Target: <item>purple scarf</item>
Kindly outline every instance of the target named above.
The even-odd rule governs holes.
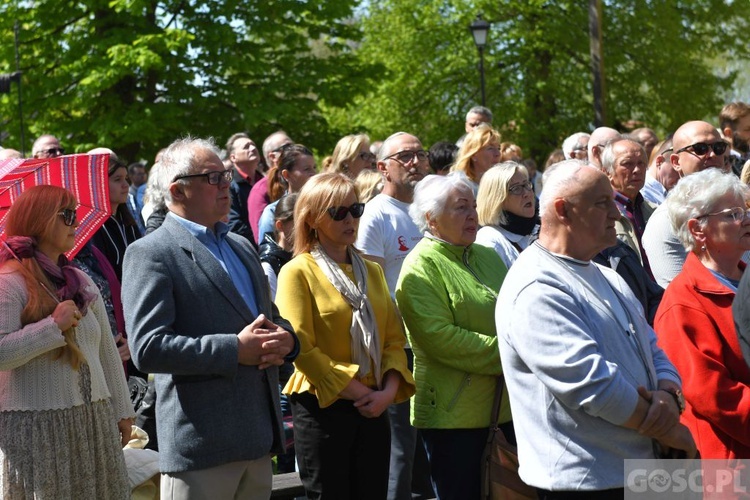
[[[0,247],[0,264],[13,258],[19,260],[29,258],[35,258],[45,274],[55,287],[58,301],[73,300],[81,314],[85,315],[89,304],[95,299],[96,295],[87,291],[78,270],[72,266],[65,255],[61,255],[56,264],[48,257],[38,250],[35,239],[30,237],[18,236],[7,237],[6,244]]]

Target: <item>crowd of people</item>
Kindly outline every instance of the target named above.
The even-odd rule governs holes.
[[[221,149],[212,139],[180,138],[160,151],[151,166],[124,163],[110,148],[96,148],[88,153],[109,155],[108,184],[111,215],[73,259],[66,258],[75,241],[77,199],[61,186],[29,187],[9,209],[0,258],[0,494],[4,498],[128,498],[131,490],[121,449],[129,440],[135,417],[155,419],[151,446],[159,451],[160,495],[164,499],[270,498],[273,473],[298,471],[308,499],[480,499],[482,462],[490,427],[497,427],[518,450],[520,477],[544,499],[621,497],[625,493],[624,460],[658,458],[750,459],[750,278],[744,274],[750,251],[750,105],[731,102],[722,109],[717,125],[689,120],[662,140],[648,127],[623,132],[605,127],[570,134],[540,168],[493,126],[491,110],[477,105],[466,114],[466,134],[456,142],[442,141],[426,150],[417,136],[402,131],[376,142],[363,133],[344,136],[318,167],[314,154],[280,130],[267,137],[260,148],[246,132],[232,135]],[[136,415],[126,381],[148,379],[156,407],[155,416]],[[58,138],[44,134],[33,143],[33,158],[52,158],[66,154]],[[495,394],[503,394],[496,422],[490,420]],[[0,159],[20,156],[3,148]]]

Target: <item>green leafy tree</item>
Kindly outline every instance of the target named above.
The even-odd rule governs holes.
[[[376,135],[382,137],[402,128],[413,132],[427,145],[442,139],[454,140],[462,134],[464,113],[479,100],[478,55],[467,27],[478,12],[493,23],[485,53],[487,104],[495,115],[494,125],[500,129],[504,138],[521,144],[525,153],[541,161],[571,133],[593,129],[592,79],[590,65],[587,2],[536,0],[385,0],[370,4],[363,22],[365,37],[359,50],[360,58],[383,66],[377,87],[356,101],[347,114],[354,121],[360,121]],[[733,2],[718,0],[635,0],[627,2],[603,0],[603,40],[606,89],[607,124],[617,126],[636,120],[665,134],[689,119],[715,119],[736,76],[736,71],[716,71],[716,58],[731,61],[747,59],[749,38],[748,15]]]
[[[259,143],[272,131],[283,127],[294,139],[316,149],[328,149],[340,131],[331,127],[322,111],[324,105],[344,108],[368,83],[368,65],[358,61],[350,47],[361,35],[351,20],[355,0],[332,0],[328,2],[208,0],[86,0],[75,2],[52,0],[42,3],[7,3],[0,6],[0,72],[14,71],[13,24],[19,23],[20,64],[22,69],[26,149],[40,133],[57,134],[69,148],[81,152],[95,146],[109,146],[126,159],[152,158],[156,151],[181,135],[214,136],[220,144],[232,133],[246,129]],[[16,90],[0,98],[0,138],[5,146],[21,148]]]

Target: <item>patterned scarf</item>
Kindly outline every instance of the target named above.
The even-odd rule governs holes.
[[[310,253],[315,259],[318,265],[334,287],[338,290],[346,301],[352,308],[352,321],[350,329],[352,360],[359,365],[358,375],[362,377],[370,373],[370,365],[374,367],[377,384],[381,389],[381,352],[378,329],[371,303],[367,295],[367,270],[363,260],[353,249],[347,249],[352,262],[356,284],[345,274],[337,263],[333,261],[319,244]]]

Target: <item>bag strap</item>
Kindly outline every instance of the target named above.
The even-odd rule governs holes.
[[[499,375],[496,380],[496,388],[494,396],[492,409],[491,413],[490,428],[493,429],[497,429],[497,422],[499,415],[500,408],[502,401],[502,395],[504,387],[504,375]]]

